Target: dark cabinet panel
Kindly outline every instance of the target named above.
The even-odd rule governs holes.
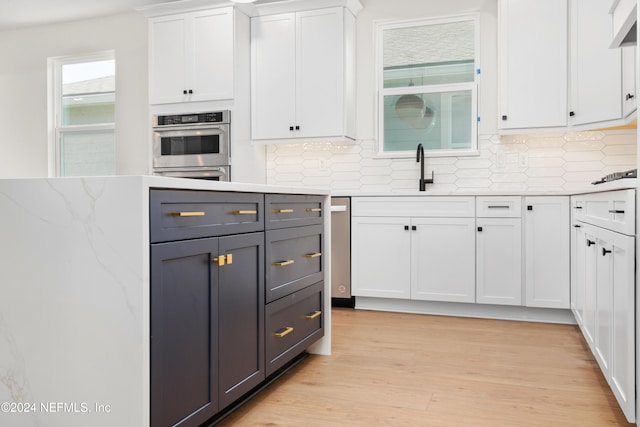
[[[323,292],[324,282],[319,282],[271,303],[266,306],[266,355],[267,363],[266,374],[269,375],[274,372],[296,356],[312,343],[324,335],[323,320]]]
[[[322,196],[302,195],[278,194],[266,194],[265,199],[266,229],[271,229],[318,224],[322,224],[323,220],[323,203],[324,199]]]
[[[219,268],[219,306],[218,310],[219,326],[218,340],[219,362],[219,385],[220,407],[225,407],[265,380],[264,360],[264,233],[253,233],[251,234],[226,237],[221,237],[219,241],[219,253],[226,256],[226,264]]]
[[[264,198],[263,194],[198,191],[154,189],[150,191],[150,239],[152,243],[253,232],[264,230]]]
[[[218,240],[214,238],[152,245],[151,253],[151,426],[197,426],[218,412],[217,369],[217,311],[218,299],[217,267],[211,263],[211,259],[217,256]]]
[[[296,227],[267,231],[266,238],[267,280],[266,278],[267,290],[266,301],[270,302],[317,282],[323,279],[322,263],[322,242],[323,225]]]

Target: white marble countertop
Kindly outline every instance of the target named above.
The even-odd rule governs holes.
[[[363,197],[368,196],[372,197],[399,196],[496,196],[544,196],[561,195],[568,196],[580,194],[629,189],[636,189],[639,183],[638,179],[623,179],[615,181],[594,185],[588,184],[583,187],[570,190],[536,190],[514,191],[496,191],[483,189],[473,190],[456,190],[454,191],[430,190],[427,185],[427,189],[424,193],[417,190],[368,191],[354,190],[339,190],[331,192],[331,196],[338,197]]]

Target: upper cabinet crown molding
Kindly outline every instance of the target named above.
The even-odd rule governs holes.
[[[627,45],[637,45],[637,32],[636,28],[637,18],[637,0],[614,0],[611,7],[610,12],[612,16],[613,24],[613,37],[610,47],[615,48]]]

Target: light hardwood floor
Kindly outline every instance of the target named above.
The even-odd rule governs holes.
[[[608,387],[577,326],[378,312],[333,308],[333,354],[329,356],[310,356],[259,395],[221,422],[218,426],[443,426],[501,427],[506,426],[576,427],[629,426]]]

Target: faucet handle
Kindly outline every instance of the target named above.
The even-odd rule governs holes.
[[[432,169],[432,175],[430,179],[428,178],[424,180],[425,184],[433,184],[434,182],[434,172]]]

